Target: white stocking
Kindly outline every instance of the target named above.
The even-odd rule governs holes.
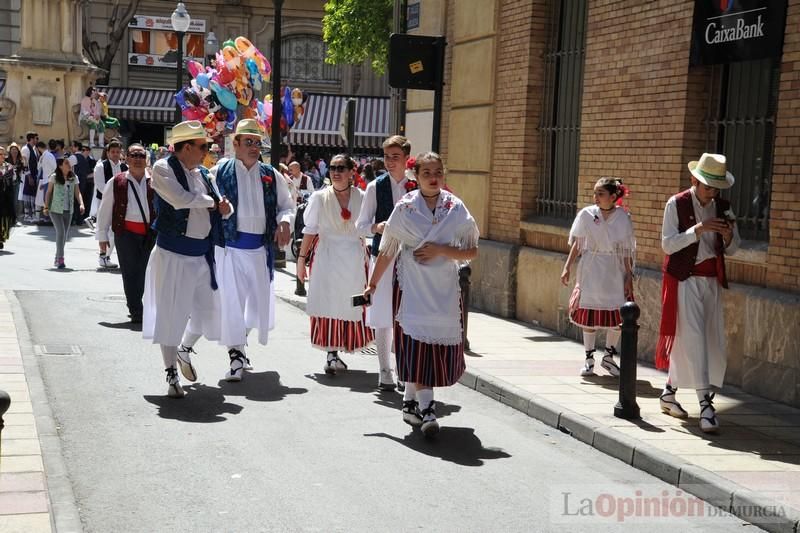
[[[94,141],[95,139],[95,130],[93,129],[89,129],[89,143],[90,147],[94,147],[95,145]]]
[[[177,346],[160,345],[163,360],[165,368],[175,367],[177,362]]]

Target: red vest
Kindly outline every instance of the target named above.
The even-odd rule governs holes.
[[[124,230],[128,201],[128,180],[127,172],[121,172],[114,179],[113,194],[114,192],[114,202],[112,218],[112,231],[116,234],[120,233]],[[147,190],[147,204],[141,207],[149,209],[149,219],[151,223],[155,220],[154,199],[154,191],[148,181],[146,186]]]
[[[663,272],[667,272],[680,281],[688,279],[695,264],[700,242],[696,242],[664,258]],[[691,189],[679,193],[675,197],[678,216],[678,228],[680,232],[684,232],[699,222],[695,218]],[[724,252],[724,243],[721,235],[716,233],[714,246],[717,258],[717,276],[720,283],[724,288],[728,287],[725,269]],[[716,197],[715,202],[717,218],[725,218],[723,213],[729,209],[730,203],[726,200]]]

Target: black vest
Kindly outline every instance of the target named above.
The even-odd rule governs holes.
[[[103,165],[105,180],[106,183],[114,178],[112,166],[110,160],[106,159],[107,160],[103,160]],[[101,188],[98,187],[95,192],[96,196],[98,200],[102,200],[103,194]],[[120,167],[122,173],[128,170],[128,166],[123,162]]]
[[[376,205],[375,225],[385,221],[390,217],[395,205],[392,192],[391,175],[387,172],[376,179]],[[372,244],[370,250],[373,256],[377,256],[382,235],[376,233],[373,237]]]
[[[29,158],[27,162],[28,168],[31,175],[35,180],[38,175],[38,162],[37,147],[29,145]]]

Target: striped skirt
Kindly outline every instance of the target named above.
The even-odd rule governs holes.
[[[619,309],[587,309],[579,307],[580,299],[580,289],[578,284],[576,284],[569,300],[569,317],[572,322],[580,327],[591,328],[615,328],[620,326],[622,322]]]
[[[404,333],[402,326],[395,319],[393,332],[395,353],[399,381],[415,383],[430,387],[439,387],[450,386],[458,382],[466,368],[463,342],[456,345],[446,345],[432,344],[419,341]],[[402,293],[395,275],[393,286],[393,311],[396,318],[402,299]]]
[[[358,321],[350,321],[332,318],[311,316],[311,342],[313,346],[325,351],[336,351],[353,352],[369,345],[374,341],[374,330],[365,324],[365,317]]]

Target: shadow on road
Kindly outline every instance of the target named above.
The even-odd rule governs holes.
[[[125,329],[133,331],[142,332],[142,324],[129,321],[114,323],[102,321],[97,324],[106,328],[115,329]]]
[[[256,373],[246,372],[242,382],[228,382],[221,379],[218,384],[221,393],[228,396],[240,396],[252,401],[263,402],[270,402],[283,400],[287,395],[294,394],[304,394],[308,392],[308,389],[286,387],[280,383],[280,375],[274,371]]]
[[[345,372],[335,375],[330,375],[323,373],[308,374],[304,377],[314,380],[321,385],[333,387],[344,387],[349,388],[352,392],[367,393],[376,392],[378,376],[376,372],[368,372],[364,370],[356,370],[350,369]]]
[[[480,440],[475,434],[473,428],[461,427],[445,427],[441,428],[437,437],[433,439],[427,439],[416,429],[402,438],[397,437],[384,433],[365,434],[364,436],[385,438],[403,445],[414,451],[449,462],[465,466],[483,466],[485,460],[510,458],[511,455],[499,448],[487,448],[483,446]]]
[[[146,401],[158,407],[158,416],[168,419],[197,423],[207,423],[222,422],[228,419],[223,414],[238,414],[243,410],[242,406],[227,402],[224,393],[218,388],[200,384],[195,384],[184,387],[187,392],[187,399],[176,399],[165,396],[143,395]]]

